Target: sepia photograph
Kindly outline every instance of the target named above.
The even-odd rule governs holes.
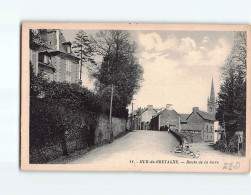
[[[250,58],[247,51],[250,44],[250,27],[246,25],[197,25],[110,23],[34,23],[24,22],[22,26],[21,99],[21,166],[22,170],[107,171],[187,172],[219,172],[242,173],[250,171],[250,125],[247,119],[250,118],[250,106],[247,101],[250,96],[250,87],[247,82],[250,76]]]

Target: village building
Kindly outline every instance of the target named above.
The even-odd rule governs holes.
[[[157,112],[157,110],[153,108],[153,105],[148,105],[147,107],[143,109],[139,115],[139,125],[140,125],[139,129],[142,130],[149,130],[150,128],[150,123],[153,116],[156,116]]]
[[[210,142],[214,141],[214,128],[215,116],[206,112],[199,110],[199,108],[194,106],[193,111],[188,117],[185,124],[181,124],[181,133],[185,135],[186,135],[187,139],[190,139],[189,142],[197,142],[206,141]]]
[[[44,44],[40,45],[35,43],[30,46],[30,62],[36,75],[40,72],[50,81],[64,82],[73,83],[80,83],[80,69],[79,58],[76,56],[74,54],[71,47],[71,42],[65,40],[65,38],[60,30],[47,30],[45,34],[40,38],[44,40]]]
[[[162,111],[162,108],[153,108],[153,105],[147,105],[147,107],[142,109],[143,108],[140,108],[136,110],[135,109],[131,115],[130,113],[129,120],[131,124],[131,129],[134,130],[150,130],[151,128],[150,123],[152,118],[158,114],[158,112]]]
[[[180,131],[180,122],[181,118],[179,114],[172,108],[172,104],[167,104],[165,109],[160,112],[154,117],[151,120],[151,129],[154,130],[159,131],[164,130],[168,130],[168,129],[176,131]]]
[[[199,142],[203,141],[208,142],[215,142],[216,138],[218,140],[220,136],[219,134],[220,130],[216,132],[215,129],[215,115],[217,107],[217,103],[215,97],[214,87],[213,80],[212,81],[211,86],[210,97],[208,98],[207,105],[207,112],[201,111],[198,107],[194,107],[191,114],[187,115],[188,114],[181,114],[181,133],[187,138],[189,142]]]

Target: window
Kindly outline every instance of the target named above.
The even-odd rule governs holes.
[[[208,133],[208,124],[206,128],[207,130]]]
[[[44,55],[44,63],[47,64],[49,63],[49,59],[47,55]]]
[[[66,61],[66,72],[72,73],[71,72],[71,61],[67,60]]]
[[[213,127],[211,125],[211,132],[213,132]]]
[[[67,49],[67,53],[71,53],[71,48],[68,44]]]
[[[71,81],[71,61],[67,60],[66,61],[66,81],[70,83]]]

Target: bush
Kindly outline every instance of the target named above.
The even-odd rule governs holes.
[[[238,137],[237,135],[234,135],[230,138],[228,146],[226,140],[224,137],[220,140],[216,142],[217,143],[213,145],[213,147],[215,150],[219,150],[223,152],[230,153],[238,153]]]
[[[84,111],[74,108],[70,108],[59,105],[58,104],[49,102],[43,99],[31,98],[30,105],[30,163],[45,163],[56,158],[63,155],[67,155],[72,152],[94,145],[95,133],[95,129],[96,127],[98,114]]]

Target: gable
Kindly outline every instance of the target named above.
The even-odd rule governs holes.
[[[205,122],[203,118],[196,112],[192,112],[188,117],[187,119],[187,123],[204,123]]]

